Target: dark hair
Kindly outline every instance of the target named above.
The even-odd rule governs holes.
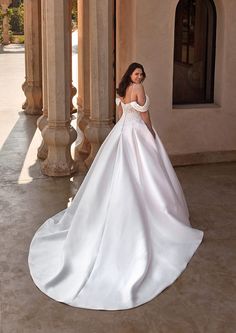
[[[116,90],[117,94],[121,97],[125,97],[126,89],[130,84],[132,82],[131,80],[131,76],[134,71],[134,70],[138,68],[142,70],[143,76],[142,83],[146,77],[146,74],[142,65],[134,62],[135,63],[131,63],[123,76],[121,80],[117,89]]]

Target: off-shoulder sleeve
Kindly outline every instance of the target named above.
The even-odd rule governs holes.
[[[115,100],[117,106],[119,106],[119,105],[121,102],[120,98],[117,97]]]
[[[140,112],[144,112],[148,111],[150,105],[150,101],[148,96],[146,94],[146,100],[144,105],[142,106],[140,105],[136,102],[135,101],[131,102],[131,106],[136,110]]]

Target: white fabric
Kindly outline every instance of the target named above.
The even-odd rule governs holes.
[[[134,109],[137,111],[141,112],[145,112],[148,111],[150,105],[150,101],[148,96],[146,94],[146,100],[144,105],[143,106],[139,105],[136,101],[132,101],[132,102],[126,104],[122,102],[120,98],[116,98],[116,104],[119,105],[120,103],[124,105],[129,105]]]
[[[188,210],[182,190],[165,150],[157,134],[155,140],[132,103],[122,104],[123,115],[105,140],[70,207],[47,220],[38,230],[32,240],[29,253],[29,264],[30,272],[35,283],[49,297],[76,307],[111,310],[126,309],[138,306],[150,300],[175,281],[184,269],[203,239],[203,232],[191,227],[188,217]]]

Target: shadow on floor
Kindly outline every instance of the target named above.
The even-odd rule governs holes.
[[[17,181],[20,175],[25,159],[27,153],[37,128],[37,116],[30,116],[26,115],[22,112],[19,112],[19,117],[17,121],[5,141],[0,150],[0,164],[1,182]]]

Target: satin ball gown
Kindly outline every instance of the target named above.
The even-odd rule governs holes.
[[[147,111],[149,107],[149,99],[146,95],[146,104],[142,106],[135,102],[125,104],[118,98],[115,103],[122,105],[123,112],[122,116],[104,141],[74,199],[69,207],[50,218],[37,230],[31,242],[28,261],[30,272],[34,282],[41,291],[53,299],[76,307],[92,309],[117,310],[133,308],[151,300],[174,282],[184,270],[203,239],[203,232],[190,226],[188,210],[182,189],[164,148],[157,134],[155,140],[140,116],[141,112]]]

